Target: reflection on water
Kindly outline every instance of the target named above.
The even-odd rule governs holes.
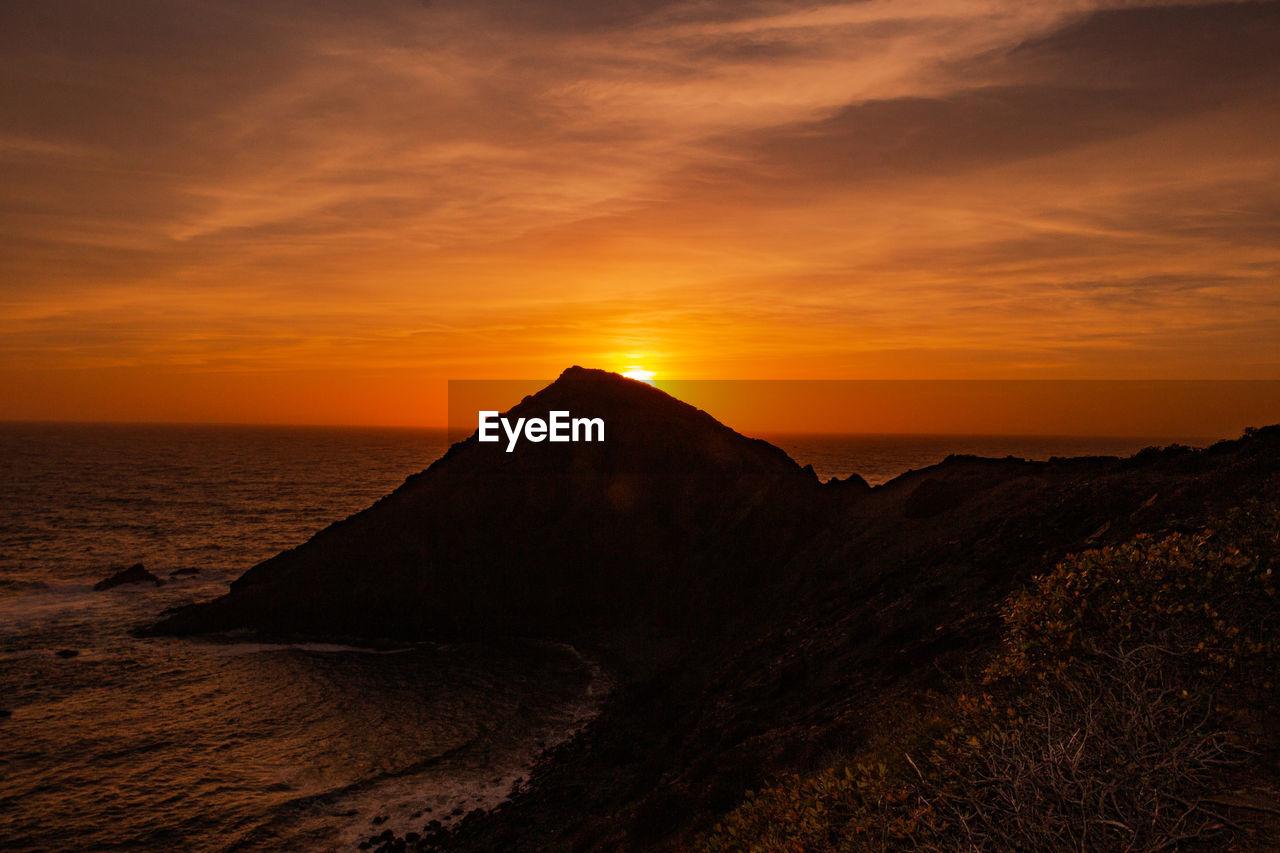
[[[219,850],[237,841],[249,847],[298,846],[321,849],[356,841],[379,815],[391,815],[401,831],[422,826],[409,816],[426,813],[441,817],[500,799],[543,744],[562,738],[592,712],[603,682],[569,648],[542,646],[419,646],[377,654],[336,648],[244,648],[168,639],[138,641],[122,640],[87,649],[72,659],[33,650],[3,656],[5,700],[13,715],[3,722],[0,761],[6,772],[0,787],[0,836],[8,849],[164,849]]]
[[[215,596],[246,567],[375,501],[445,450],[440,432],[182,427],[0,426],[0,470],[7,488],[0,495],[0,711],[0,818],[0,850],[349,850],[378,828],[406,832],[500,800],[542,747],[563,738],[594,711],[608,682],[570,648],[544,645],[422,645],[376,652],[319,644],[291,646],[132,638],[128,632],[170,606]],[[169,583],[93,592],[90,586],[117,566],[140,561]],[[171,572],[190,566],[198,575],[170,577]]]

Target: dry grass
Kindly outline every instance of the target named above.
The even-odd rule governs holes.
[[[1280,664],[1280,600],[1275,573],[1280,564],[1280,507],[1256,504],[1192,533],[1138,537],[1125,545],[1074,555],[1004,603],[1005,641],[979,681],[968,684],[964,693],[941,701],[930,724],[885,740],[898,746],[812,776],[790,776],[750,797],[702,840],[699,847],[711,853],[860,851],[1152,853],[1238,840],[1246,836],[1225,796],[1229,779],[1248,775],[1260,762],[1254,748],[1267,738],[1245,721],[1280,716],[1274,672]]]

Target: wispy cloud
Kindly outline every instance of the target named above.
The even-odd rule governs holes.
[[[71,367],[90,364],[263,367],[355,363],[453,369],[460,363],[602,358],[638,346],[663,355],[675,370],[867,374],[1228,375],[1274,371],[1264,332],[1279,328],[1280,216],[1278,5],[914,0],[808,3],[377,0],[367,3],[53,0],[0,8],[0,181],[0,335],[10,364]]]

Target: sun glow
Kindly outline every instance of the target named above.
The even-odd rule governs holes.
[[[648,370],[638,366],[630,366],[620,375],[633,379],[651,384],[656,375],[654,371]]]

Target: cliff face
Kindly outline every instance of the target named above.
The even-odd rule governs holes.
[[[375,505],[249,570],[223,598],[174,613],[154,629],[160,632],[190,633],[248,627],[266,632],[410,638],[514,634],[576,639],[624,629],[653,635],[678,635],[698,620],[697,603],[712,598],[741,608],[795,546],[821,528],[816,514],[824,491],[813,474],[767,443],[743,437],[703,413],[647,385],[600,371],[571,368],[551,385],[512,408],[506,418],[546,418],[551,410],[604,419],[605,442],[551,443],[480,443],[474,435]]]

